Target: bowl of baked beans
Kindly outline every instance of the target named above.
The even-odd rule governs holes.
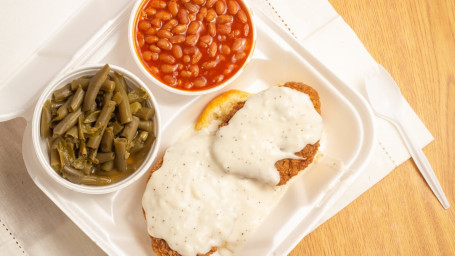
[[[252,56],[255,47],[256,33],[250,8],[241,0],[138,0],[133,8],[129,23],[129,45],[135,61],[141,71],[156,84],[164,89],[175,93],[187,95],[194,95],[210,93],[225,87],[237,77],[247,65]]]

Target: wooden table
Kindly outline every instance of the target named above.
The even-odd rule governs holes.
[[[455,255],[455,17],[455,0],[398,0],[329,0],[336,10],[352,28],[376,61],[384,66],[391,74],[399,85],[404,96],[436,139],[423,150],[433,167],[451,205],[450,210],[444,210],[418,171],[412,160],[406,162],[336,215],[302,240],[290,255]]]

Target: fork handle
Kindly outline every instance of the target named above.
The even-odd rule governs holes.
[[[448,201],[428,160],[422,150],[414,141],[410,136],[410,131],[408,127],[400,120],[391,121],[395,126],[399,132],[403,139],[407,147],[409,152],[420,172],[433,192],[440,202],[444,208],[444,209],[448,209],[450,206]]]

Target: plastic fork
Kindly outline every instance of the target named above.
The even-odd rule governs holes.
[[[429,186],[444,208],[448,209],[450,206],[448,201],[428,160],[421,149],[411,137],[409,129],[403,121],[403,113],[404,99],[397,84],[387,71],[382,66],[378,64],[378,69],[374,72],[366,76],[365,83],[366,91],[371,105],[374,111],[379,117],[383,118],[393,124],[399,132],[405,143],[411,156],[419,170]]]

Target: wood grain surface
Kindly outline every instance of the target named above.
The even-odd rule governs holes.
[[[384,66],[396,80],[404,96],[436,139],[425,148],[424,152],[430,161],[451,205],[450,210],[444,210],[420,174],[412,160],[406,162],[332,218],[303,239],[290,255],[455,255],[455,17],[455,0],[366,0],[329,0],[336,10],[352,28],[376,61]]]

